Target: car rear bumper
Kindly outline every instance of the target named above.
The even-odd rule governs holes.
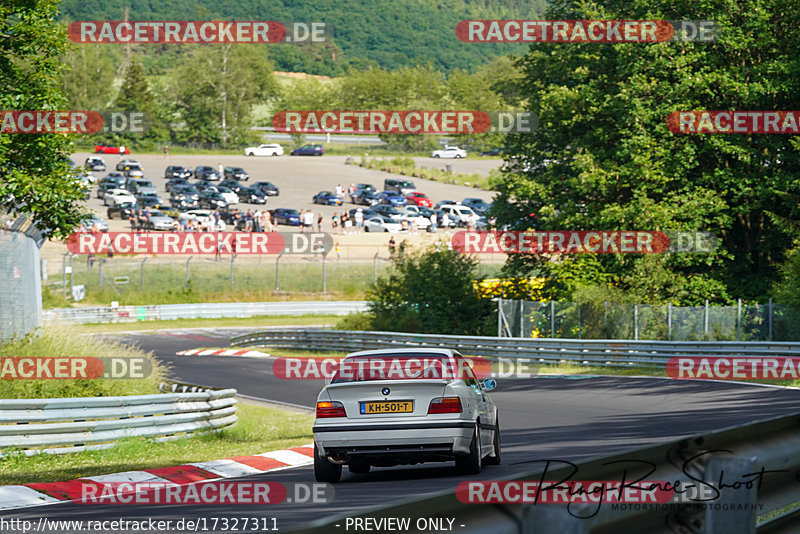
[[[323,454],[330,455],[339,451],[345,451],[348,456],[400,456],[412,458],[429,457],[429,452],[446,460],[457,454],[468,454],[474,430],[475,422],[460,419],[456,420],[431,421],[412,423],[395,422],[389,423],[354,423],[332,424],[325,422],[317,422],[313,428],[315,441]]]

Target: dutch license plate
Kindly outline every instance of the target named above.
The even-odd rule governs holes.
[[[376,402],[360,402],[360,413],[364,415],[394,413],[409,413],[413,412],[413,401],[380,401]]]

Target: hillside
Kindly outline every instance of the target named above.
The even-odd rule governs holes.
[[[373,65],[393,69],[401,66],[431,64],[439,70],[471,69],[496,55],[526,52],[525,45],[463,43],[456,38],[454,27],[463,19],[535,18],[544,12],[547,0],[449,0],[435,3],[422,0],[238,0],[234,2],[223,2],[219,0],[163,0],[156,2],[145,0],[63,0],[62,16],[65,21],[84,20],[122,20],[127,6],[130,20],[277,20],[287,25],[292,22],[325,22],[332,36],[330,42],[311,46],[269,45],[269,55],[278,70],[327,75],[337,75],[351,67],[364,68]],[[145,55],[180,55],[179,47],[139,45]]]

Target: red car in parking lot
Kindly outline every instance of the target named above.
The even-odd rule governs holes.
[[[95,153],[114,154],[120,154],[120,146],[100,145],[95,145]],[[124,151],[124,155],[130,154],[130,149],[125,146]]]
[[[405,197],[409,205],[410,204],[426,207],[432,207],[432,203],[430,199],[423,193],[415,191],[406,195]]]

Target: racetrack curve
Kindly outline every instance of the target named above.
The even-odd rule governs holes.
[[[486,467],[479,476],[466,477],[471,480],[497,479],[537,467],[536,460],[553,459],[573,461],[604,456],[696,434],[797,411],[800,400],[800,390],[735,383],[628,377],[540,377],[533,379],[499,381],[498,387],[491,395],[500,409],[503,462],[499,467]],[[345,468],[342,482],[336,485],[334,502],[309,506],[286,503],[269,506],[136,506],[56,504],[0,514],[0,518],[109,519],[173,519],[207,517],[276,517],[279,531],[291,531],[305,523],[432,492],[454,489],[458,482],[467,478],[457,476],[451,464],[424,464],[420,466],[379,469],[365,475],[352,475]],[[272,360],[234,357],[175,356],[175,351],[198,347],[225,347],[230,336],[243,329],[169,331],[116,336],[137,344],[171,366],[175,380],[222,387],[235,387],[244,395],[312,407],[321,386],[321,381],[280,380],[270,374]],[[311,484],[314,480],[311,466],[245,477],[250,480]]]

